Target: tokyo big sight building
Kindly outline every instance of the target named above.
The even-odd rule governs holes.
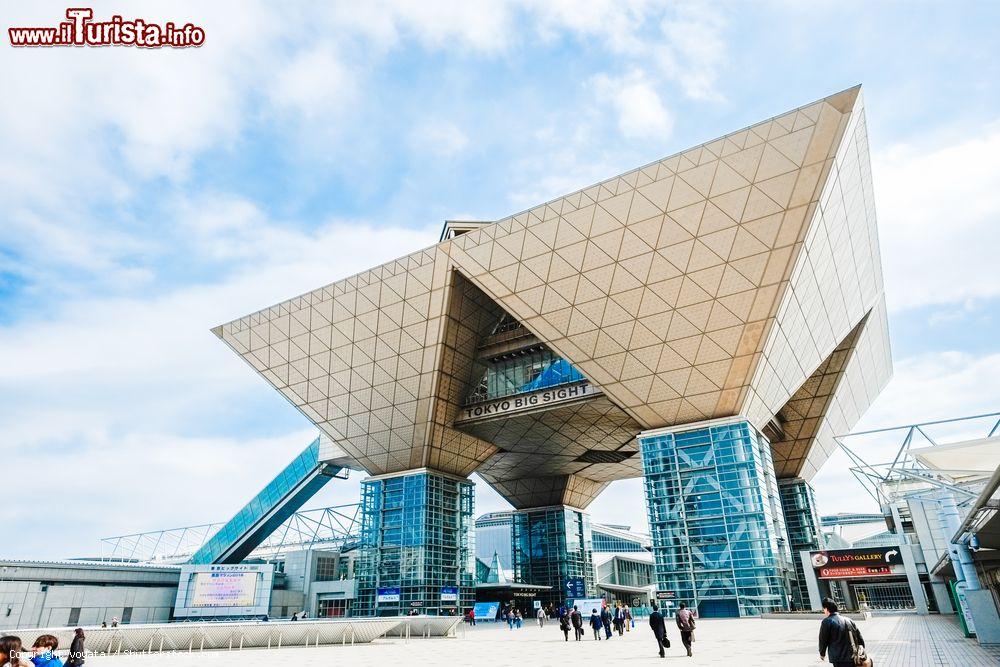
[[[792,553],[820,546],[810,481],[835,448],[833,436],[849,432],[890,377],[891,365],[865,114],[859,86],[497,221],[448,223],[438,244],[222,325],[213,331],[320,429],[323,434],[196,555],[192,562],[233,562],[249,551],[256,539],[343,469],[363,470],[361,551],[354,614],[450,613],[470,607],[475,598],[474,495],[469,475],[475,471],[514,506],[511,569],[522,582],[546,587],[544,603],[562,604],[567,586],[594,591],[589,504],[614,480],[643,477],[658,589],[666,598],[696,606],[703,616],[753,615],[802,602]]]

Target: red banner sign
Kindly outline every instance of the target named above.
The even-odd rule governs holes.
[[[892,566],[833,566],[829,567],[823,567],[818,569],[819,578],[826,579],[853,577],[890,576],[895,574]]]

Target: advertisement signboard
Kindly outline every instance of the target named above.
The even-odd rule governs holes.
[[[401,599],[400,588],[395,587],[393,588],[377,588],[376,603],[398,603]]]
[[[576,606],[579,611],[583,616],[586,624],[587,616],[588,618],[595,608],[599,614],[604,602],[603,598],[581,598],[571,600],[571,607]]]
[[[881,577],[902,574],[902,558],[898,547],[888,546],[857,549],[825,550],[810,553],[811,562],[818,577],[822,579],[830,579],[860,577]]]
[[[273,565],[251,564],[211,564],[207,565],[183,565],[181,569],[174,610],[175,618],[221,618],[235,616],[249,617],[267,614],[270,608],[271,591],[273,579]]]
[[[858,549],[846,549],[817,551],[810,554],[812,564],[815,569],[826,567],[851,566],[874,566],[899,565],[903,563],[898,547],[893,546]]]
[[[495,620],[499,611],[499,602],[477,602],[474,606],[474,613],[477,621],[482,620],[488,621]]]
[[[448,602],[457,603],[459,591],[458,587],[449,587],[445,586],[440,588],[440,598],[441,602]]]

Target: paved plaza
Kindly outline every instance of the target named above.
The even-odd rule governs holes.
[[[387,638],[368,645],[270,650],[256,650],[99,657],[88,659],[87,666],[130,667],[157,667],[163,665],[205,665],[211,667],[236,667],[251,663],[308,666],[342,664],[354,667],[394,665],[473,664],[506,665],[518,664],[544,666],[570,663],[619,664],[657,663],[656,649],[648,627],[637,622],[636,630],[608,641],[593,641],[591,631],[582,642],[564,642],[556,624],[549,623],[541,630],[534,623],[515,631],[493,624],[481,624],[477,627],[460,629],[457,638],[415,639]],[[686,658],[675,627],[669,630],[672,643],[663,664],[716,665],[822,665],[815,650],[819,621],[799,620],[719,619],[699,622],[694,658]],[[1000,665],[1000,648],[985,649],[963,637],[952,617],[901,615],[877,617],[859,624],[878,667],[919,667],[937,665],[972,667]]]

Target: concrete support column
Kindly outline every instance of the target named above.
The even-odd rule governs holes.
[[[981,587],[971,554],[967,546],[962,543],[951,543],[951,539],[960,528],[961,520],[953,495],[947,491],[942,491],[939,496],[940,508],[940,519],[947,532],[946,538],[949,543],[949,553],[951,557],[957,580],[965,582],[966,590],[977,590]]]
[[[813,567],[809,552],[804,551],[798,554],[804,575],[805,584],[808,590],[809,606],[810,610],[820,610],[822,607],[822,594],[821,594],[815,568]]]
[[[903,563],[907,579],[915,605],[916,612],[920,615],[926,615],[929,613],[926,595],[917,570],[915,558],[912,550],[912,546],[908,544],[901,544],[899,548]]]

